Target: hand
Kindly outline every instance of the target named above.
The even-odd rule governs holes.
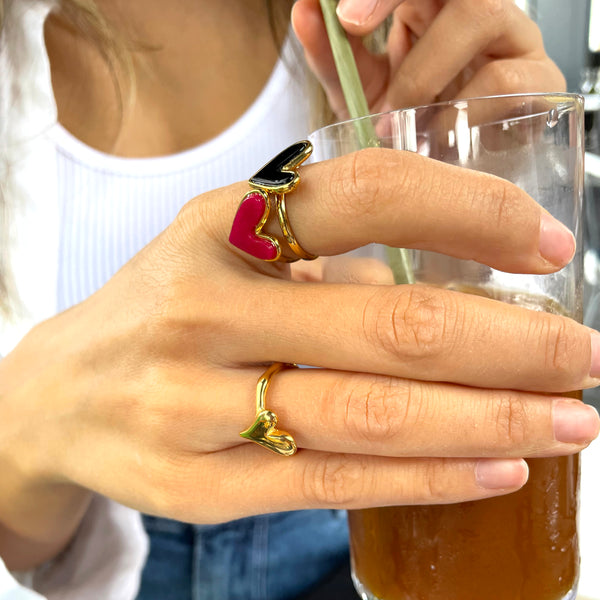
[[[489,497],[518,489],[527,479],[527,466],[519,457],[576,453],[598,434],[598,414],[560,393],[596,385],[600,374],[600,353],[593,354],[589,329],[569,319],[456,292],[431,287],[290,281],[288,265],[258,261],[234,249],[227,241],[232,219],[248,184],[242,183],[207,193],[188,203],[173,223],[89,299],[35,328],[0,365],[0,461],[2,473],[1,519],[21,536],[47,543],[75,528],[91,489],[144,512],[192,522],[213,523],[259,513],[292,509],[451,502]],[[301,168],[302,184],[287,198],[290,221],[307,252],[333,256],[371,241],[436,250],[510,271],[541,273],[553,272],[571,260],[574,238],[521,190],[498,178],[394,150],[370,149]],[[300,449],[293,458],[278,457],[238,436],[254,421],[256,380],[273,360],[313,365],[322,369],[290,369],[275,375],[266,405],[279,416],[280,426],[294,435]]]
[[[362,0],[343,0],[337,9],[340,21],[349,35],[369,105],[373,112],[446,100],[488,95],[533,92],[563,91],[567,88],[563,75],[546,54],[539,28],[510,0],[378,0],[371,13],[369,7],[373,3]],[[304,48],[307,60],[326,91],[330,104],[340,119],[348,116],[323,21],[318,0],[298,0],[294,5],[292,21],[295,31]],[[394,16],[385,54],[370,53],[363,44],[360,37],[372,32],[390,14]]]

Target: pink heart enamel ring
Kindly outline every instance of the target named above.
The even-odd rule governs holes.
[[[267,391],[273,376],[284,368],[296,367],[296,365],[277,362],[271,365],[258,379],[256,391],[256,413],[255,420],[249,428],[240,433],[241,436],[279,455],[290,456],[296,453],[297,447],[294,438],[287,432],[277,428],[278,419],[274,412],[267,410],[265,403]]]
[[[249,179],[250,190],[243,198],[235,215],[229,237],[230,243],[239,249],[256,258],[270,262],[275,261],[292,262],[300,259],[311,260],[318,258],[303,249],[296,238],[288,218],[286,207],[286,196],[296,188],[300,181],[297,168],[312,154],[312,144],[308,141],[300,141],[288,147],[265,165]],[[274,213],[282,233],[282,237],[266,234],[263,230]],[[291,251],[291,255],[285,251],[287,247]],[[283,240],[285,244],[282,248]]]

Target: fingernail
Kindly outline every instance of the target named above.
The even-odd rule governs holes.
[[[591,337],[591,357],[590,376],[594,378],[600,378],[600,333],[592,330]]]
[[[339,19],[357,25],[361,25],[365,23],[373,13],[377,5],[379,0],[341,0],[337,6],[336,11]]]
[[[519,488],[527,481],[528,473],[528,467],[526,462],[521,459],[485,459],[478,462],[475,472],[478,485],[483,488],[490,489]]]
[[[554,433],[554,437],[558,442],[579,444],[588,443],[597,437],[600,430],[600,418],[595,408],[591,406],[575,400],[562,399],[554,400],[552,413]]]
[[[556,266],[564,266],[571,260],[575,252],[575,239],[571,231],[548,213],[543,213],[540,222],[539,252],[544,259]]]

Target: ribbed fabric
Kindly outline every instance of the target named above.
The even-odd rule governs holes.
[[[283,59],[279,60],[265,88],[244,115],[219,136],[196,148],[172,156],[144,159],[119,158],[99,152],[83,144],[58,124],[50,133],[58,154],[58,189],[60,212],[60,239],[57,297],[57,307],[60,312],[83,300],[99,288],[128,260],[166,227],[171,222],[185,202],[202,193],[238,181],[245,180],[284,147],[308,136],[308,105],[300,68],[291,70],[287,65],[293,60],[292,41],[288,40],[283,50]]]

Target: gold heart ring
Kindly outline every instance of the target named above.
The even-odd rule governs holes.
[[[242,437],[260,445],[279,455],[290,456],[296,453],[297,447],[293,438],[288,432],[277,429],[277,416],[265,408],[265,399],[270,382],[273,376],[284,368],[294,368],[298,365],[275,362],[258,378],[256,393],[257,412],[254,423],[247,429],[240,433]]]
[[[232,245],[256,258],[270,262],[274,261],[293,262],[300,259],[313,260],[318,257],[306,251],[300,244],[296,238],[288,217],[285,197],[298,186],[300,179],[298,168],[312,153],[312,144],[305,140],[291,145],[264,166],[249,179],[251,190],[243,198],[235,215],[228,239]],[[283,237],[282,239],[273,235],[267,235],[263,232],[272,212],[276,214]]]

